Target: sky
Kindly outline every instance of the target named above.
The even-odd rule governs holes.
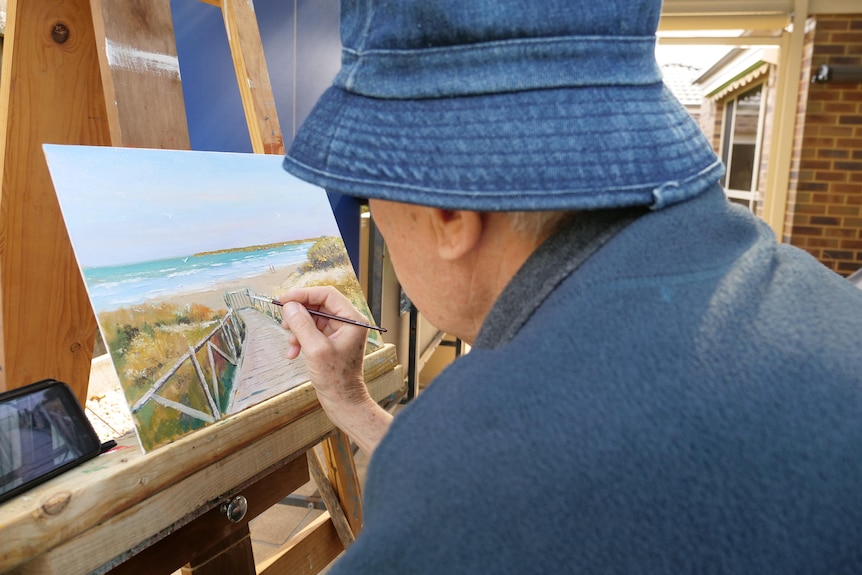
[[[200,252],[246,247],[328,235],[340,235],[325,191],[295,178],[282,169],[283,156],[277,155],[54,145],[45,144],[44,148],[50,172],[73,247],[81,267],[98,267],[180,257]]]

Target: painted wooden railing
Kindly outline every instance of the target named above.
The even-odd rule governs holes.
[[[234,310],[226,294],[225,299],[228,306],[228,313],[211,332],[195,345],[190,345],[187,353],[180,357],[176,363],[154,383],[146,393],[133,404],[131,411],[136,414],[148,401],[153,401],[210,424],[222,416],[216,400],[219,395],[219,382],[224,369],[218,369],[215,354],[219,355],[230,365],[236,367],[239,363],[242,346],[245,336],[245,326]],[[158,394],[187,362],[191,362],[197,380],[207,400],[209,414],[183,403],[166,398]],[[210,379],[209,383],[197,356],[198,352],[206,346]],[[217,345],[213,340],[217,335],[221,335],[222,346]]]
[[[272,298],[260,295],[247,288],[246,289],[225,293],[225,301],[230,309],[237,310],[247,308],[253,308],[271,317],[276,321],[281,322],[281,307],[277,306],[272,303]]]

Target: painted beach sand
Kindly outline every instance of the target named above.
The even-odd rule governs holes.
[[[143,450],[151,450],[309,380],[303,358],[286,360],[287,334],[280,326],[280,308],[266,301],[295,286],[334,285],[368,315],[367,307],[337,227],[326,193],[285,173],[279,156],[227,153],[46,145],[44,150],[72,244],[105,343],[124,392]],[[383,344],[377,332],[369,332],[369,352]]]

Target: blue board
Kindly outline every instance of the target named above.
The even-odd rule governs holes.
[[[285,146],[289,147],[297,128],[308,115],[317,99],[330,84],[340,65],[339,0],[256,0],[254,4]],[[252,152],[251,145],[221,12],[218,7],[196,0],[171,0],[176,41],[192,150],[230,152]],[[331,205],[355,269],[358,274],[359,242],[359,205],[356,200],[328,190]]]

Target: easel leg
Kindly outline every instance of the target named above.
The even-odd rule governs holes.
[[[8,4],[3,76],[0,80],[0,172],[2,176],[0,227],[3,231],[3,248],[0,252],[0,265],[3,269],[0,308],[3,318],[6,386],[13,389],[45,377],[54,377],[69,383],[81,403],[85,402],[96,329],[95,318],[69,241],[43,153],[41,143],[109,145],[110,140],[89,0],[11,0]]]
[[[349,437],[338,429],[335,434],[322,442],[324,456],[330,480],[337,495],[347,520],[354,534],[358,535],[362,528],[363,520],[361,488]]]
[[[355,536],[346,518],[340,502],[331,482],[324,472],[321,462],[314,447],[307,452],[309,470],[310,474],[316,485],[323,499],[337,533],[345,549],[349,547],[355,540]]]

